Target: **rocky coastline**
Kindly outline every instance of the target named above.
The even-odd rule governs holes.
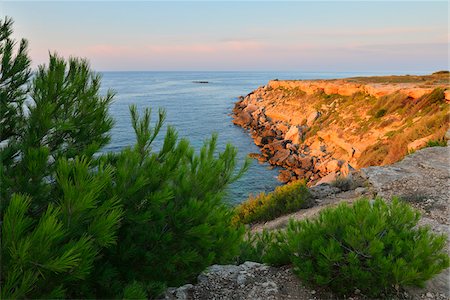
[[[388,96],[401,101],[420,102],[438,88],[442,89],[440,111],[447,109],[450,101],[450,90],[448,84],[433,80],[434,84],[428,85],[413,83],[360,83],[351,79],[341,79],[339,80],[285,81],[273,80],[244,97],[240,97],[233,110],[233,123],[248,130],[256,145],[260,147],[262,153],[252,153],[251,157],[283,168],[278,177],[280,181],[285,183],[305,178],[310,186],[333,181],[338,177],[345,177],[355,169],[372,165],[383,165],[387,163],[361,163],[368,154],[368,149],[377,143],[384,143],[387,135],[396,130],[403,131],[409,121],[395,111],[380,118],[373,116],[373,109]],[[403,153],[390,160],[389,164],[399,160],[409,152],[414,151],[426,145],[428,141],[441,138],[445,132],[445,128],[437,128],[432,133],[426,132],[403,142]],[[413,122],[418,122],[424,117],[421,111],[410,117]],[[361,128],[366,127],[366,131],[361,132]],[[349,104],[348,98],[355,103]]]

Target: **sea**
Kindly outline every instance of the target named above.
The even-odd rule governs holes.
[[[102,72],[102,94],[111,88],[116,94],[110,112],[116,122],[111,132],[112,138],[110,144],[102,151],[119,151],[125,147],[135,145],[135,135],[132,128],[129,110],[129,106],[135,104],[141,113],[147,107],[152,109],[152,120],[156,121],[158,109],[164,108],[167,115],[165,126],[152,146],[155,151],[161,146],[166,128],[169,124],[176,128],[180,137],[188,138],[192,146],[198,151],[206,139],[210,138],[213,133],[218,133],[218,146],[219,150],[223,149],[228,142],[238,148],[238,159],[240,167],[249,153],[258,153],[259,149],[254,143],[247,130],[237,126],[233,125],[231,113],[238,96],[244,96],[260,86],[265,85],[270,79],[323,79],[340,78],[356,76],[385,75],[384,73],[333,73],[299,72],[189,72]],[[260,193],[273,191],[280,183],[277,179],[279,169],[253,160],[249,169],[244,176],[229,186],[226,192],[226,202],[232,205],[236,205],[248,198],[250,194],[256,195]],[[206,81],[209,83],[196,83],[199,81]]]

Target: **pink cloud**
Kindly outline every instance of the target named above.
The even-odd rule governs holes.
[[[171,55],[202,54],[210,54],[222,52],[235,52],[258,51],[262,50],[267,47],[261,43],[252,41],[233,40],[229,41],[223,41],[211,43],[181,44],[162,44],[138,46],[133,47],[129,46],[121,46],[109,44],[104,44],[92,45],[85,48],[83,52],[88,56],[98,56],[98,55],[111,57],[130,56],[143,56],[152,54],[163,55]]]

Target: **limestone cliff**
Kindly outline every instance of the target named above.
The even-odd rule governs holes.
[[[279,175],[280,180],[286,182],[302,178],[308,179],[310,185],[318,182],[329,181],[340,175],[346,175],[353,169],[369,166],[390,164],[399,160],[409,152],[423,147],[430,143],[441,143],[448,126],[450,95],[449,73],[441,72],[425,76],[409,76],[365,77],[334,80],[273,80],[237,101],[234,110],[234,123],[250,130],[256,145],[261,147],[261,155],[252,155],[259,159],[285,168]]]

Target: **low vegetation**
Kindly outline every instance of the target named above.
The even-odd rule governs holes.
[[[394,198],[391,202],[387,203],[380,199],[370,201],[365,199],[359,200],[352,205],[342,204],[335,208],[324,209],[315,219],[290,222],[286,230],[257,234],[248,238],[242,253],[241,261],[249,258],[274,265],[292,264],[295,272],[301,279],[312,284],[329,288],[339,295],[351,295],[357,287],[365,295],[373,297],[385,297],[392,292],[395,286],[423,286],[426,281],[449,266],[449,257],[444,248],[446,241],[446,236],[432,233],[428,227],[417,227],[420,215],[408,205]]]
[[[239,223],[248,224],[267,221],[288,213],[312,206],[312,200],[308,189],[304,181],[299,181],[277,187],[272,193],[262,193],[257,196],[250,196],[250,198],[235,208],[235,215],[234,222]]]

